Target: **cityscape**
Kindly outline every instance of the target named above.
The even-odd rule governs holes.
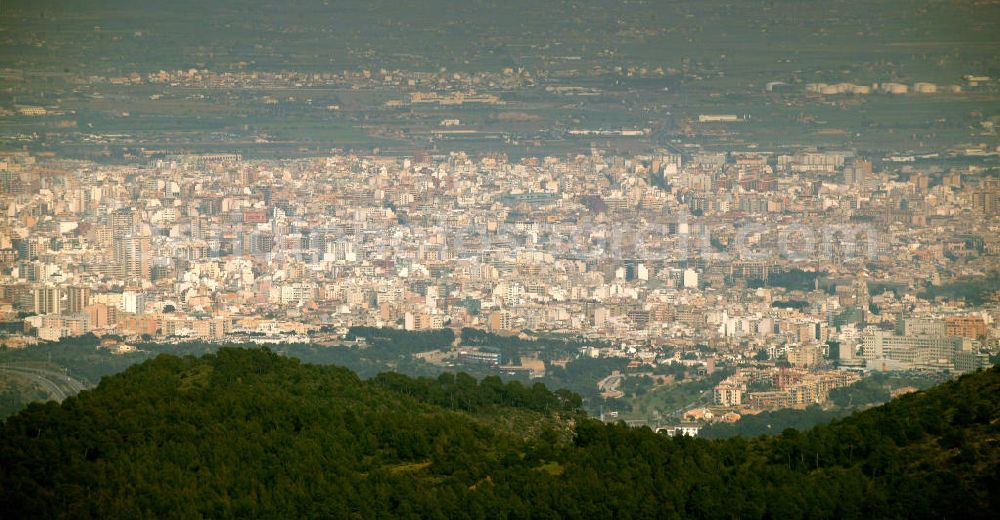
[[[43,343],[86,334],[121,337],[125,343],[204,341],[223,343],[337,343],[352,326],[389,327],[414,331],[473,328],[503,335],[574,335],[595,341],[551,364],[581,356],[623,358],[636,373],[675,363],[709,372],[724,365],[739,371],[715,389],[714,405],[748,411],[824,403],[828,389],[846,385],[864,372],[924,370],[960,373],[988,367],[996,347],[999,182],[974,167],[959,171],[888,164],[881,171],[853,153],[808,151],[776,156],[761,152],[606,156],[596,149],[567,159],[548,157],[512,161],[499,154],[474,159],[460,153],[403,158],[347,155],[284,161],[247,160],[236,154],[180,156],[137,165],[114,166],[36,157],[19,151],[6,156],[3,181],[7,224],[1,251],[6,277],[3,287],[8,319],[23,318],[24,330],[5,339],[8,345]],[[813,371],[822,389],[796,397],[750,395],[742,367],[781,381],[791,368]],[[546,364],[536,356],[513,362],[500,356],[470,357],[482,348],[458,345],[432,361],[442,366],[478,362],[532,377],[544,377]],[[828,383],[822,374],[834,366],[847,373]]]
[[[852,441],[883,414],[896,425],[940,415],[968,434],[920,421],[926,439],[960,478],[973,518],[999,503],[984,474],[996,469],[997,364],[1000,354],[1000,72],[996,42],[996,2],[888,2],[869,20],[860,2],[834,1],[829,14],[817,5],[615,2],[459,6],[443,0],[416,7],[330,2],[260,2],[261,13],[245,14],[230,1],[210,2],[204,17],[113,1],[85,7],[56,1],[0,3],[0,381],[0,431],[21,432],[49,406],[77,412],[115,393],[127,414],[200,387],[227,398],[233,380],[261,390],[257,397],[328,392],[293,405],[366,410],[333,421],[359,443],[352,479],[379,472],[429,503],[385,497],[313,510],[319,495],[263,480],[239,484],[242,505],[181,496],[182,468],[161,495],[116,472],[106,498],[66,491],[93,516],[434,516],[433,511],[485,518],[474,498],[483,487],[513,486],[489,495],[497,516],[784,516],[785,501],[735,483],[748,498],[726,514],[693,490],[682,499],[640,495],[602,510],[529,500],[531,486],[568,486],[550,496],[584,494],[590,474],[572,466],[588,441],[639,450],[647,430],[675,451],[695,437],[725,471],[749,471],[740,464],[776,464],[773,486],[800,486],[825,472],[821,457],[879,490],[862,509],[823,509],[804,497],[793,516],[897,517],[913,499],[948,494],[931,462],[883,462],[909,450],[896,434],[891,455]],[[70,483],[22,484],[16,471],[0,471],[0,508],[34,514],[65,511],[43,496]],[[237,427],[333,428],[315,415],[267,418],[288,403],[239,403],[262,411]],[[432,425],[438,413],[502,436],[475,449]],[[385,433],[378,413],[412,414],[414,433]],[[206,433],[233,418],[197,419],[171,408],[167,416]],[[0,467],[30,468],[10,446],[1,443]],[[72,464],[89,464],[117,450],[99,442]],[[757,42],[780,22],[792,25],[774,48]],[[959,22],[970,24],[953,52],[940,46]],[[899,472],[910,463],[929,473],[919,488]],[[941,500],[918,506],[916,517],[940,516]],[[601,482],[632,479],[601,463]],[[630,509],[643,501],[670,509],[670,514]],[[980,384],[976,399],[940,397],[960,392]],[[267,366],[291,379],[258,379]],[[444,499],[425,486],[455,486]],[[376,492],[350,480],[357,497]],[[134,431],[111,444],[131,447]],[[675,476],[685,489],[700,477]],[[938,413],[918,407],[959,406]]]

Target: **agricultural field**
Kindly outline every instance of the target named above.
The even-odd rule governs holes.
[[[254,10],[235,0],[170,2],[105,0],[83,3],[66,0],[6,1],[0,8],[0,149],[29,149],[111,160],[161,153],[236,151],[248,156],[321,155],[333,149],[402,154],[424,151],[504,152],[512,156],[583,154],[593,146],[617,151],[642,152],[682,144],[710,150],[752,149],[849,148],[873,154],[905,152],[940,153],[972,147],[992,149],[1000,143],[993,123],[1000,123],[1000,6],[997,2],[904,0],[892,2],[770,0],[760,2],[611,0],[542,2],[433,0],[414,3],[306,0],[253,3]],[[885,83],[934,83],[938,92],[926,94],[823,94],[807,91],[807,85],[848,83],[868,88]],[[411,103],[414,94],[489,96],[489,101]],[[699,115],[736,114],[738,122],[699,123]],[[24,107],[45,107],[45,115],[23,113]],[[242,80],[208,78],[213,74],[239,76]],[[162,70],[170,79],[152,81]]]

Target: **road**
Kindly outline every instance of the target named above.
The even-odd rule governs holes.
[[[0,375],[5,372],[26,378],[40,385],[56,400],[60,402],[70,395],[74,395],[85,389],[84,385],[77,380],[63,373],[53,370],[21,365],[14,363],[0,365]]]
[[[708,389],[701,392],[697,399],[679,408],[670,414],[668,415],[676,417],[681,417],[683,413],[688,410],[705,401],[706,394],[712,393],[712,389]]]
[[[622,397],[625,394],[619,389],[624,379],[623,375],[617,374],[612,374],[598,382],[598,387],[605,397],[618,398]]]

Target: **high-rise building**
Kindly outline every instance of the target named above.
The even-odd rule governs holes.
[[[61,292],[59,288],[54,286],[44,286],[34,288],[32,293],[33,299],[33,304],[34,312],[39,315],[50,314],[58,314],[61,310]]]
[[[844,183],[859,188],[864,188],[869,179],[872,177],[872,165],[870,160],[858,159],[853,159],[844,169]]]
[[[642,264],[636,260],[626,260],[624,267],[624,276],[623,276],[626,281],[633,281],[639,278],[638,274],[639,268]]]
[[[683,273],[682,284],[684,288],[697,288],[699,283],[699,279],[698,272],[692,269],[685,269]]]
[[[135,225],[135,211],[131,208],[121,208],[111,213],[109,217],[113,238],[122,238],[133,234]]]
[[[20,177],[20,174],[16,172],[4,171],[0,171],[0,193],[21,193],[24,191],[23,184]]]
[[[976,339],[987,334],[988,329],[985,321],[980,316],[951,316],[944,319],[947,335]]]
[[[79,286],[71,286],[67,288],[67,301],[66,312],[69,314],[75,314],[83,312],[86,307],[90,305],[91,295],[91,290],[89,287]]]
[[[151,246],[149,237],[133,235],[115,239],[114,246],[114,260],[120,276],[126,280],[148,280],[150,275],[150,266]]]
[[[499,311],[491,314],[489,318],[489,324],[492,330],[496,331],[513,330],[514,326],[514,318],[512,314],[506,311]]]
[[[25,239],[13,239],[11,242],[13,247],[16,251],[20,259],[25,260],[33,260],[38,258],[40,254],[44,253],[47,249],[45,239],[41,238],[29,238]]]
[[[102,303],[96,303],[87,307],[85,311],[89,319],[90,326],[95,329],[102,329],[113,325],[117,322],[118,308]]]
[[[134,314],[143,314],[145,307],[147,298],[145,293],[134,291],[125,291],[122,293],[121,306],[121,310],[127,313]]]

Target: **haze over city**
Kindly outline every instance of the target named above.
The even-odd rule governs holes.
[[[17,516],[153,517],[988,517],[996,506],[1000,260],[1000,4],[988,0],[798,1],[295,1],[5,0],[0,7],[0,508]]]

